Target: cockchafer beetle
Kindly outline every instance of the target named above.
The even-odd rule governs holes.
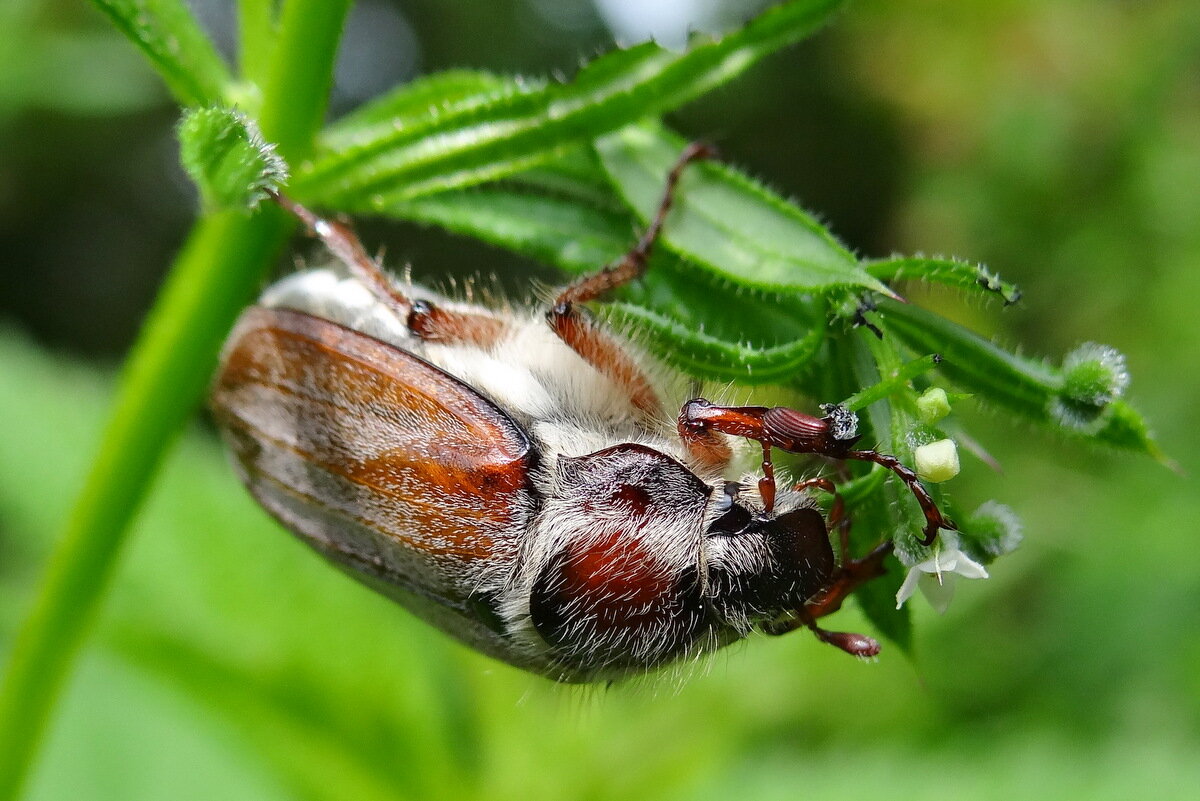
[[[660,401],[672,384],[663,368],[583,313],[579,306],[641,275],[666,218],[680,174],[689,162],[712,155],[707,146],[691,145],[672,168],[654,222],[624,259],[564,288],[545,313],[491,308],[447,299],[387,277],[347,225],[321,218],[283,195],[275,195],[337,257],[335,267],[298,273],[270,287],[241,317],[227,342],[212,393],[212,409],[245,485],[274,517],[329,559],[424,619],[485,654],[561,682],[619,679],[724,646],[757,629],[777,634],[803,627],[853,655],[874,656],[880,648],[871,637],[824,630],[815,621],[836,610],[857,586],[883,573],[890,542],[857,561],[846,556],[844,507],[830,479],[815,478],[777,489],[770,458],[772,449],[875,462],[896,473],[917,497],[927,520],[923,538],[931,543],[939,528],[951,528],[913,472],[890,456],[854,448],[853,415],[836,406],[819,418],[788,408],[717,406],[699,397],[687,401],[673,422]],[[764,469],[758,481],[738,482],[731,436],[761,443]],[[834,494],[828,522],[808,493],[814,488]],[[835,559],[829,529],[842,528],[843,558]]]

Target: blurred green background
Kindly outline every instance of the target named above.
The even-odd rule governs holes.
[[[964,583],[945,618],[918,604],[918,653],[911,662],[893,649],[864,665],[803,635],[755,640],[722,653],[685,679],[673,675],[610,689],[565,689],[469,653],[327,566],[269,521],[241,491],[203,419],[175,452],[142,515],[97,629],[61,704],[28,796],[35,799],[743,798],[788,799],[849,794],[898,798],[1195,798],[1200,781],[1200,496],[1191,477],[1200,472],[1200,312],[1200,8],[1191,0],[1136,3],[1108,0],[891,1],[854,3],[834,26],[671,118],[683,133],[719,143],[724,155],[822,215],[843,239],[868,257],[920,251],[982,260],[1026,291],[1023,305],[1005,311],[913,285],[907,295],[1030,354],[1057,357],[1086,339],[1112,344],[1127,354],[1134,379],[1130,395],[1182,469],[1178,475],[1146,459],[1080,449],[986,411],[970,414],[973,430],[1005,467],[1001,475],[970,459],[952,490],[965,508],[996,497],[1025,519],[1026,543],[984,582]],[[6,0],[0,10],[0,521],[0,656],[20,619],[97,440],[117,365],[194,213],[195,196],[176,164],[173,107],[137,54],[88,6],[75,0]],[[645,35],[645,21],[619,0],[374,0],[357,5],[344,43],[333,114],[412,75],[460,65],[523,73],[572,72],[583,56]],[[494,270],[514,288],[554,274],[483,246],[413,227],[365,225],[364,236],[423,277]],[[681,0],[658,4],[662,38],[743,18],[755,4]],[[220,41],[233,38],[229,3],[193,3]],[[849,630],[864,624],[850,609],[833,622]]]

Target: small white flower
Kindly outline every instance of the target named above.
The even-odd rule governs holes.
[[[896,596],[898,609],[919,589],[933,608],[939,613],[944,613],[954,595],[954,584],[956,576],[971,579],[988,578],[988,573],[984,567],[964,554],[956,547],[939,547],[930,558],[912,566]]]

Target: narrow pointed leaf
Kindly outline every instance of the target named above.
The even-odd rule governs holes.
[[[242,78],[255,83],[261,86],[266,80],[275,43],[276,31],[276,13],[274,0],[239,0],[237,4],[239,56],[238,59]]]
[[[467,108],[501,100],[504,96],[542,89],[542,82],[501,76],[480,70],[449,70],[421,77],[400,86],[365,104],[329,126],[320,136],[320,151],[326,154],[349,148],[365,136],[388,126],[398,129],[427,122],[443,114],[460,113]]]
[[[230,80],[229,70],[182,0],[92,0],[95,6],[128,38],[142,51],[163,79],[176,99],[184,106],[219,105]]]
[[[622,293],[630,302],[607,305],[603,312],[618,326],[635,332],[655,354],[697,377],[757,383],[788,380],[816,354],[825,332],[823,305],[806,298],[775,298],[733,293],[727,289],[704,282],[701,269],[666,252],[653,255],[646,277]],[[519,187],[491,187],[477,190],[452,192],[393,204],[387,210],[390,216],[441,226],[526,255],[575,274],[590,272],[623,256],[635,242],[637,223],[630,215],[594,207],[568,198],[542,195]]]
[[[1019,302],[1022,293],[1015,285],[1004,281],[983,265],[954,259],[917,257],[896,257],[884,260],[869,262],[864,266],[871,275],[885,282],[909,279],[915,279],[939,283],[970,291],[981,291],[999,296],[1006,306]]]
[[[1061,370],[1044,362],[1012,354],[974,333],[917,306],[885,300],[879,306],[880,318],[887,332],[895,335],[918,352],[936,351],[944,357],[938,371],[963,388],[1032,421],[1049,425],[1062,433],[1125,449],[1139,451],[1161,460],[1165,458],[1159,446],[1153,440],[1142,416],[1120,399],[1111,401],[1094,427],[1067,426],[1053,411],[1063,392],[1064,382]]]
[[[812,33],[840,4],[839,0],[795,0],[766,11],[739,30],[718,40],[698,43],[682,53],[669,52],[652,43],[610,53],[585,66],[571,83],[534,86],[489,102],[450,110],[421,124],[397,126],[388,121],[361,127],[354,135],[336,139],[340,149],[323,154],[300,172],[292,189],[299,199],[345,210],[368,211],[384,207],[397,200],[499,178],[544,162],[565,146],[590,139],[641,118],[670,110],[731,79],[757,60]]]
[[[734,380],[744,384],[785,383],[796,376],[817,354],[825,334],[824,327],[815,326],[802,338],[786,344],[770,347],[756,347],[750,344],[720,339],[706,334],[703,330],[686,326],[650,309],[625,303],[615,303],[606,309],[606,316],[619,326],[635,331],[656,355],[681,370],[696,377],[715,380]]]
[[[914,378],[934,368],[941,358],[936,355],[929,355],[908,362],[877,383],[858,392],[840,404],[850,411],[857,411],[901,391],[911,391],[907,385]]]
[[[867,273],[850,252],[808,214],[726,165],[715,163],[690,164],[683,176],[662,236],[666,246],[732,284],[770,292],[818,291],[839,286],[859,286],[891,294],[881,282]],[[597,141],[597,151],[617,190],[646,223],[655,215],[671,168],[686,145],[686,141],[654,124],[627,127]]]
[[[468,235],[552,265],[573,274],[595,270],[625,254],[635,240],[634,222],[628,215],[599,209],[592,206],[515,187],[487,187],[471,190],[450,192],[391,204],[385,210],[387,216],[440,226],[453,232]]]

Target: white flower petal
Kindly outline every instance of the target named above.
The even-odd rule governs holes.
[[[919,566],[913,566],[908,572],[904,581],[898,591],[896,597],[896,608],[900,609],[903,605],[915,592],[918,586],[919,580],[923,574]]]
[[[959,552],[955,572],[962,577],[969,579],[987,579],[989,575],[985,567]]]
[[[896,596],[898,610],[918,588],[933,608],[940,613],[945,612],[954,594],[954,585],[957,578],[979,579],[988,577],[987,569],[954,547],[938,547],[929,558],[911,567]]]
[[[940,614],[944,614],[953,597],[955,589],[955,580],[953,574],[947,574],[940,577],[933,575],[922,575],[919,581],[919,588],[929,604]]]

